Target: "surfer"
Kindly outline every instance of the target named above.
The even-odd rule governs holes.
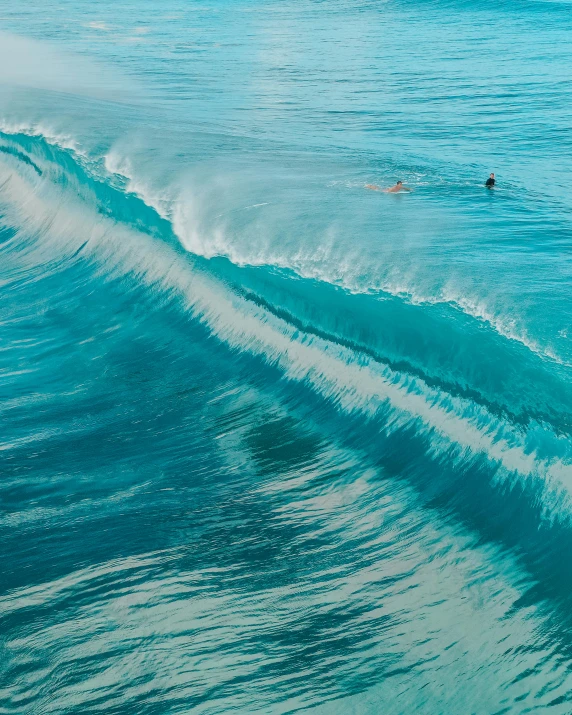
[[[485,186],[488,188],[493,188],[495,184],[495,177],[494,173],[491,173],[489,178],[486,181]]]
[[[401,191],[407,191],[409,192],[413,190],[403,185],[402,181],[397,181],[395,185],[391,187],[386,188],[382,188],[376,185],[370,184],[366,185],[366,188],[373,190],[380,191],[387,193],[397,193]]]

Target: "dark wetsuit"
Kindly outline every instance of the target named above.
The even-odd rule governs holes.
[[[485,186],[489,188],[492,188],[495,184],[495,179],[490,177],[486,180]]]

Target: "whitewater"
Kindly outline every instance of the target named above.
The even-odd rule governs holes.
[[[567,47],[572,39],[570,3],[545,0],[482,5],[466,0],[228,2],[125,0],[93,4],[61,0],[49,8],[33,0],[20,7],[0,3],[0,465],[0,713],[479,713],[570,712],[572,487],[572,177],[568,156],[572,141]],[[412,194],[390,195],[364,190],[367,183],[390,185],[400,178]],[[491,170],[498,179],[493,191],[483,186]]]

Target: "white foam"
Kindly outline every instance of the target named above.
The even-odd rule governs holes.
[[[468,295],[466,289],[458,290],[450,283],[431,292],[419,292],[421,282],[414,273],[407,277],[394,271],[373,284],[370,280],[364,285],[362,277],[355,277],[355,266],[359,264],[355,256],[345,250],[341,252],[335,248],[334,228],[321,239],[310,255],[302,246],[295,252],[278,253],[273,245],[263,249],[260,241],[256,241],[257,251],[246,253],[228,239],[229,232],[224,224],[213,225],[202,216],[202,207],[209,203],[199,192],[166,187],[159,189],[138,177],[129,158],[113,148],[103,156],[104,167],[110,177],[121,177],[124,191],[134,195],[172,224],[174,232],[185,249],[192,253],[208,258],[224,256],[239,266],[272,266],[292,271],[300,277],[316,280],[338,286],[351,293],[366,294],[380,292],[397,297],[414,305],[450,305],[468,316],[485,323],[498,334],[507,339],[519,343],[538,356],[568,367],[572,365],[557,354],[553,348],[534,339],[515,317],[504,316],[490,307],[483,298]],[[24,134],[41,137],[51,143],[75,153],[85,166],[86,154],[72,137],[39,124],[12,123],[0,120],[0,130],[8,134]],[[261,202],[216,215],[214,219],[221,219],[230,213],[269,205],[270,202]]]
[[[163,218],[167,220],[171,220],[172,210],[172,199],[168,190],[158,191],[154,190],[149,184],[135,177],[130,159],[122,155],[116,150],[112,149],[104,155],[103,159],[105,168],[109,175],[113,175],[118,176],[125,180],[125,185],[124,190],[128,193],[132,193],[142,200],[146,205],[153,209]]]
[[[16,135],[20,134],[43,139],[48,143],[56,146],[62,149],[71,151],[79,157],[85,157],[86,153],[80,147],[78,143],[71,135],[60,132],[42,123],[16,122],[0,118],[0,131],[7,135]]]

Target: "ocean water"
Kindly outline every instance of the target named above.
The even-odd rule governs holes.
[[[547,0],[329,0],[100,0],[0,2],[0,714],[48,715],[201,713],[431,714],[572,713],[572,82],[570,72],[572,4]],[[365,184],[390,185],[400,178],[414,191],[397,196],[366,190]],[[491,170],[498,178],[494,191],[483,188]]]

